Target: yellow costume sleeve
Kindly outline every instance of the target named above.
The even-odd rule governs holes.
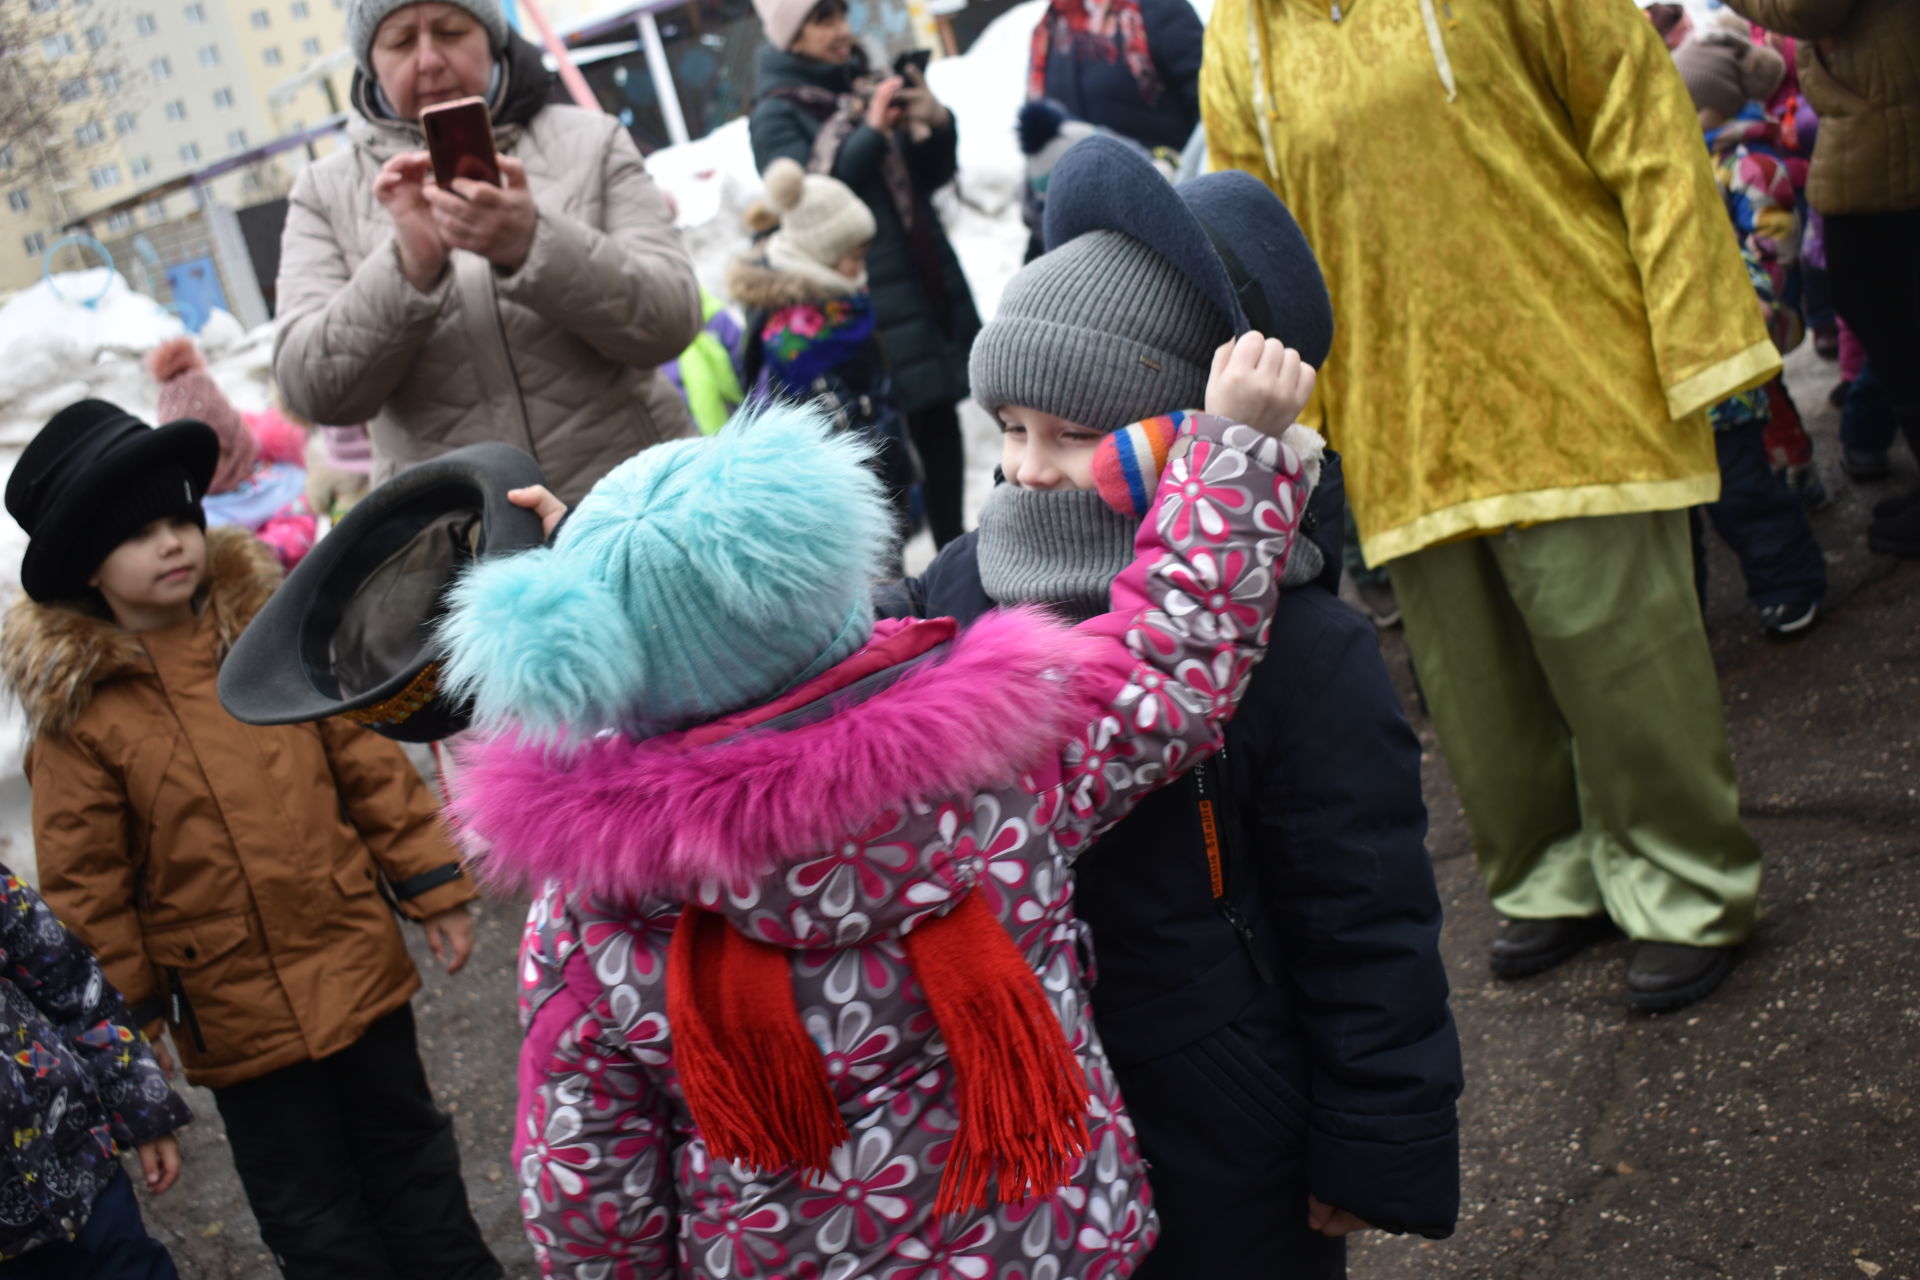
[[[1534,38],[1531,52],[1563,104],[1588,163],[1617,200],[1645,297],[1656,359],[1671,416],[1676,420],[1738,392],[1762,384],[1780,371],[1781,363],[1756,309],[1735,239],[1725,219],[1699,217],[1698,211],[1723,208],[1691,100],[1658,33],[1629,0],[1542,0],[1538,5],[1520,6],[1519,31]]]

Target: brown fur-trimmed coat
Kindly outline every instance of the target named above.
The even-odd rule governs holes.
[[[89,946],[153,1037],[164,1010],[191,1082],[218,1088],[347,1048],[377,1019],[405,1004],[420,983],[377,881],[401,882],[458,862],[429,792],[397,745],[340,719],[278,728],[243,725],[224,712],[215,693],[219,662],[281,579],[273,554],[243,529],[220,528],[207,535],[208,583],[199,616],[190,626],[136,635],[78,608],[21,601],[9,610],[0,643],[0,669],[26,714],[31,740],[27,755],[41,891],[59,917]],[[474,898],[472,882],[463,874],[401,902],[402,912],[419,920]]]

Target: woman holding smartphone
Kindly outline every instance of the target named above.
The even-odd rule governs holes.
[[[282,247],[274,372],[287,406],[318,423],[370,422],[377,483],[407,466],[471,443],[493,439],[527,450],[540,464],[554,493],[574,501],[617,462],[652,444],[694,432],[686,406],[657,369],[691,342],[701,323],[697,281],[666,204],[629,136],[612,117],[548,101],[551,77],[534,47],[510,33],[499,0],[348,0],[348,38],[357,60],[349,146],[303,171],[292,193]],[[486,103],[500,185],[472,176],[439,185],[419,120],[423,110],[467,98]],[[464,142],[485,150],[484,131],[464,130]]]
[[[893,385],[925,472],[923,491],[933,539],[941,546],[962,532],[961,500],[964,463],[956,404],[968,395],[967,359],[980,323],[968,285],[931,202],[931,195],[955,177],[957,136],[952,115],[927,89],[920,64],[905,60],[885,77],[871,73],[865,52],[853,37],[844,0],[754,0],[770,45],[760,51],[758,97],[749,122],[755,162],[762,174],[776,158],[789,157],[814,172],[830,174],[860,194],[879,227],[867,260],[877,324],[892,364]]]

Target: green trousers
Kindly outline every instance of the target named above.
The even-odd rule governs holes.
[[[1694,588],[1686,513],[1677,511],[1572,519],[1429,548],[1392,562],[1392,578],[1425,695],[1466,813],[1487,891],[1496,909],[1512,919],[1608,915],[1633,939],[1722,947],[1744,941],[1755,925],[1762,856],[1739,821],[1737,788],[1717,680]]]

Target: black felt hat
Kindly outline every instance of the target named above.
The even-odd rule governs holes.
[[[508,490],[544,482],[533,459],[509,445],[483,442],[410,468],[370,492],[320,541],[255,617],[221,666],[218,686],[221,702],[236,719],[253,724],[287,724],[343,715],[398,741],[429,742],[450,736],[467,727],[470,707],[440,694],[435,629],[452,579],[475,560],[538,546],[543,540],[539,517],[507,501]]]
[[[84,595],[90,577],[113,548],[155,519],[181,514],[205,521],[199,507],[219,459],[219,438],[210,426],[187,418],[154,428],[112,403],[90,398],[68,406],[55,415],[22,452],[4,489],[6,509],[31,538],[21,565],[21,584],[31,599],[46,602]]]
[[[1138,150],[1103,134],[1073,144],[1050,173],[1043,230],[1048,251],[1092,230],[1113,230],[1133,237],[1170,262],[1231,320],[1236,336],[1251,329],[1282,340],[1316,368],[1324,362],[1333,338],[1334,324],[1328,292],[1312,248],[1284,203],[1263,183],[1244,171],[1221,171],[1171,186]]]

